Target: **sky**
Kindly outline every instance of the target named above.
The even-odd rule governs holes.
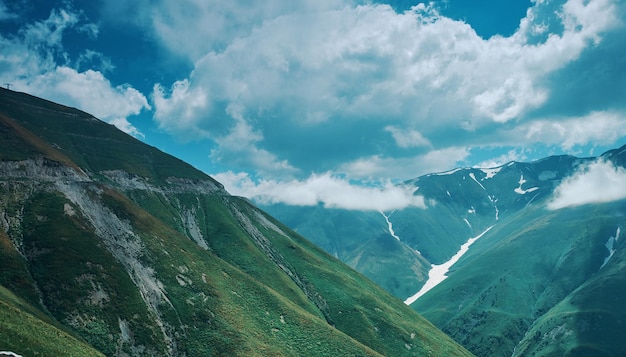
[[[421,3],[417,1],[301,0],[231,1],[217,0],[0,0],[0,84],[83,110],[217,178],[231,193],[275,202],[361,209],[390,209],[424,205],[423,200],[395,184],[426,174],[461,167],[493,167],[512,161],[530,161],[556,154],[593,156],[626,143],[626,3],[622,0],[450,0]]]

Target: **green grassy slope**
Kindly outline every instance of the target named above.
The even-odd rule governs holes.
[[[588,206],[551,212],[539,207],[522,212],[506,221],[501,222],[475,244],[467,255],[458,262],[448,279],[413,304],[414,308],[477,355],[510,356],[516,347],[528,334],[534,324],[545,330],[547,325],[535,321],[550,320],[553,325],[555,320],[550,316],[558,313],[572,317],[574,311],[589,311],[589,307],[580,306],[576,308],[566,302],[576,295],[590,297],[589,289],[576,292],[579,287],[595,279],[605,282],[612,281],[600,269],[603,259],[609,254],[604,245],[616,228],[626,222],[622,203],[597,206]],[[578,342],[582,332],[575,328],[570,338]],[[581,348],[585,343],[571,342],[571,348]],[[540,348],[532,344],[539,355],[546,355]],[[562,312],[567,305],[568,313]]]
[[[24,356],[93,356],[105,356],[84,341],[70,334],[50,321],[50,319],[38,310],[21,299],[4,287],[0,285],[0,342],[3,350],[9,350]]]
[[[466,356],[471,354],[399,300],[242,199],[230,196],[211,178],[176,159],[150,147],[81,112],[23,94],[2,90],[0,96],[0,143],[0,164],[0,284],[11,290],[22,303],[11,305],[11,314],[29,314],[48,324],[46,332],[58,328],[72,338],[67,341],[75,349],[87,348],[83,340],[106,355],[212,355],[281,356],[304,355],[397,356],[427,355]],[[1,334],[0,345],[19,353],[24,344]],[[0,325],[16,329],[22,328],[10,315],[3,315]]]
[[[180,160],[125,134],[113,126],[106,124],[87,113],[26,94],[3,89],[0,96],[0,131],[5,139],[0,145],[0,160],[18,160],[43,154],[48,158],[68,164],[75,164],[84,170],[94,173],[107,170],[123,170],[129,173],[156,180],[172,176],[205,180],[211,178]]]
[[[328,321],[342,331],[348,331],[351,336],[361,341],[372,341],[367,344],[386,355],[399,355],[407,353],[411,355],[455,355],[464,353],[461,349],[446,342],[448,337],[436,333],[436,328],[420,316],[408,313],[411,309],[400,300],[395,298],[389,299],[389,294],[361,274],[355,273],[344,264],[330,256],[299,235],[284,236],[274,231],[267,231],[268,236],[274,237],[277,250],[285,256],[297,271],[307,271],[304,277],[328,304],[326,315]],[[276,222],[283,232],[289,232],[287,228]],[[421,326],[416,331],[415,326]]]
[[[397,241],[390,233],[384,218],[380,212],[374,211],[352,211],[341,209],[329,209],[320,205],[311,207],[297,207],[280,204],[260,206],[274,217],[280,217],[281,221],[301,234],[329,253],[365,275],[396,297],[403,299],[413,294],[423,283],[431,264],[420,255],[406,245]],[[394,211],[393,215],[402,214]]]

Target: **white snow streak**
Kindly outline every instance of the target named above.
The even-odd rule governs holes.
[[[496,203],[497,203],[497,199],[493,196],[488,195],[488,199],[491,201],[494,206],[495,212],[495,219],[496,221],[499,220],[499,210]]]
[[[457,168],[455,169],[443,172],[431,174],[434,175],[441,176],[454,174],[455,173],[463,169],[461,168]]]
[[[615,237],[611,236],[605,244],[605,246],[609,252],[609,255],[604,259],[603,263],[600,268],[601,269],[607,264],[610,259],[614,254],[616,250],[613,245],[618,241],[621,231],[620,227],[618,227],[616,231]]]
[[[483,180],[489,179],[494,177],[502,168],[503,167],[499,167],[495,168],[481,168],[481,172],[482,170],[486,175]]]
[[[448,261],[439,265],[431,265],[431,269],[428,274],[429,278],[422,288],[414,295],[405,300],[405,304],[410,305],[413,303],[427,292],[442,282],[447,278],[447,274],[449,270],[469,249],[472,244],[494,227],[492,225],[477,236],[469,239],[466,243],[462,245],[458,252]]]
[[[533,187],[526,190],[522,189],[522,185],[527,182],[526,181],[524,178],[523,174],[522,174],[519,181],[519,187],[514,189],[515,192],[519,194],[524,194],[532,192],[539,189],[538,187]]]
[[[18,357],[22,357],[22,356],[17,354],[13,352],[7,351],[0,351],[0,356],[7,356]]]
[[[482,189],[486,191],[485,187],[477,180],[474,174],[475,173],[469,173],[469,175]]]
[[[390,222],[389,218],[393,212],[393,211],[388,215],[390,216],[384,215],[386,214],[382,211],[378,211],[382,214],[386,221],[388,225],[388,228],[390,235],[399,241],[400,241],[400,238],[395,234],[391,221]]]

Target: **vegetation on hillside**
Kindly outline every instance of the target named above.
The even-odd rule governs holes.
[[[426,355],[467,356],[471,354],[399,300],[241,198],[230,197],[219,183],[183,162],[146,145],[83,112],[20,93],[0,90],[0,283],[6,290],[0,290],[0,345],[17,353],[57,355],[57,345],[77,354],[97,355],[94,348],[106,355],[177,355],[256,356],[328,355],[377,356]],[[29,332],[45,338],[32,342],[23,338]],[[58,339],[47,337],[58,332]]]

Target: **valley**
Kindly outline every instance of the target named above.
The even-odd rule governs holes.
[[[410,305],[430,290],[432,289],[445,280],[450,269],[469,249],[472,244],[490,230],[494,226],[491,226],[477,236],[469,239],[467,242],[462,245],[458,252],[447,261],[438,265],[432,265],[428,273],[428,279],[417,293],[411,296],[405,300],[406,305]]]
[[[421,1],[415,0],[141,0],[0,0],[0,357],[80,356],[143,357],[370,357],[626,357],[626,0]]]
[[[457,356],[618,355],[626,353],[619,337],[626,314],[620,303],[624,295],[626,260],[622,230],[626,220],[626,197],[614,188],[626,177],[626,148],[617,148],[597,157],[554,156],[528,163],[512,162],[496,168],[462,168],[422,176],[402,183],[427,203],[425,208],[361,211],[314,206],[262,205],[229,194],[220,183],[187,164],[133,138],[83,112],[21,93],[0,89],[0,265],[0,341],[6,349],[22,355],[71,351],[76,356],[211,355],[424,355]]]
[[[345,227],[341,235],[331,235],[338,257],[347,256],[357,248],[361,256],[372,256],[368,265],[344,260],[407,303],[475,354],[482,356],[568,355],[618,355],[626,353],[626,348],[621,342],[603,337],[613,335],[612,328],[620,328],[624,309],[610,303],[624,296],[623,289],[609,288],[622,280],[614,275],[626,268],[625,262],[616,254],[624,254],[619,236],[626,221],[626,201],[619,194],[613,199],[566,206],[557,202],[567,184],[579,188],[587,177],[608,177],[594,186],[582,187],[576,197],[601,196],[605,186],[611,189],[623,181],[612,177],[614,172],[624,179],[625,148],[618,148],[597,157],[580,158],[569,156],[555,156],[528,163],[512,162],[496,168],[461,168],[423,176],[403,183],[415,188],[428,204],[425,209],[409,208],[382,215],[378,223],[370,221],[366,227],[371,232],[392,228],[401,241],[387,234],[388,243],[402,246],[384,251],[381,243],[371,244],[383,239],[378,233],[364,234],[362,222],[369,212],[344,212],[316,207],[314,215],[300,214],[300,221],[283,214],[288,208],[263,207],[321,246],[317,236],[309,233],[312,227],[324,227],[331,217],[344,217],[332,223]],[[397,261],[415,268],[415,276],[398,279]],[[416,252],[414,256],[393,253],[404,249]],[[601,166],[609,172],[590,172]],[[608,324],[598,324],[599,319],[607,319]],[[293,208],[303,212],[314,208]],[[355,242],[341,247],[342,242]]]

